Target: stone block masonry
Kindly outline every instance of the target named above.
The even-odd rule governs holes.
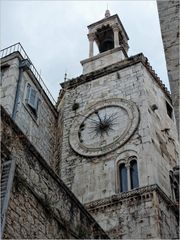
[[[16,123],[31,142],[37,149],[45,160],[50,164],[53,169],[55,169],[56,162],[54,162],[53,154],[54,154],[56,147],[56,133],[55,128],[56,124],[57,112],[55,108],[42,88],[40,84],[33,73],[29,70],[23,71],[20,75],[20,64],[23,58],[19,52],[15,52],[3,58],[1,62],[2,64],[2,84],[0,88],[1,92],[1,104],[11,116],[15,102],[15,96],[17,88],[18,83],[20,80],[19,92],[17,100],[18,104],[17,105],[16,113],[14,119]],[[38,107],[36,115],[32,110],[27,101],[28,95],[28,89],[29,85],[35,91],[38,98]]]
[[[149,186],[140,188],[132,191],[128,193],[123,193],[118,196],[113,196],[102,200],[96,201],[90,203],[85,205],[88,210],[96,220],[100,222],[100,224],[106,231],[111,238],[126,239],[131,239],[133,233],[133,239],[139,239],[139,235],[143,239],[149,239],[147,238],[156,239],[170,239],[177,238],[178,234],[177,230],[178,228],[176,218],[178,215],[178,209],[176,204],[175,206],[173,203],[160,189],[157,185],[151,185]],[[173,209],[169,207],[174,205]]]
[[[170,85],[172,98],[176,120],[177,125],[178,133],[180,133],[179,128],[179,123],[180,119],[179,116],[180,110],[179,101],[180,103],[179,94],[180,90],[179,69],[180,68],[179,61],[179,30],[180,2],[178,1],[174,1],[170,0],[164,1],[158,0],[157,3],[160,22],[161,31],[165,54],[168,74]]]
[[[2,140],[7,149],[7,154],[3,153],[5,157],[9,154],[8,159],[12,159],[12,161],[16,161],[15,174],[7,212],[4,217],[6,218],[3,239],[18,239],[22,238],[37,239],[42,239],[46,238],[51,239],[68,239],[81,238],[85,239],[96,238],[108,238],[107,234],[106,234],[76,198],[73,193],[69,190],[26,137],[9,116],[3,108],[1,109],[2,117]]]
[[[171,136],[176,136],[174,121],[167,116],[165,103],[171,100],[167,91],[148,64],[147,59],[141,54],[140,54],[116,64],[89,74],[81,76],[68,82],[62,84],[64,94],[60,103],[59,108],[63,114],[63,135],[61,156],[60,169],[61,178],[79,198],[84,203],[100,198],[106,197],[115,192],[115,180],[114,175],[116,171],[116,162],[122,152],[132,150],[138,153],[139,157],[139,177],[142,185],[152,184],[158,182],[168,194],[170,188],[169,179],[169,171],[171,166],[167,165],[162,177],[157,180],[157,175],[161,175],[161,173],[157,174],[156,161],[163,158],[159,153],[160,150],[152,149],[152,152],[156,152],[157,156],[152,159],[148,149],[154,146],[151,143],[151,138],[156,140],[156,130],[162,135],[161,130],[166,127],[171,128]],[[103,156],[95,157],[92,159],[78,155],[72,150],[69,144],[69,138],[71,125],[78,120],[78,116],[84,115],[87,109],[94,105],[99,101],[112,98],[120,98],[135,102],[140,112],[140,122],[136,131],[129,141],[118,149]],[[156,102],[158,106],[158,113],[163,122],[155,119],[156,115],[154,112],[150,111],[151,107]],[[72,107],[74,103],[78,103],[79,107],[75,112]],[[174,153],[172,153],[172,168],[175,164]],[[167,184],[160,180],[164,178],[164,174],[169,184]],[[158,168],[162,170],[161,161],[158,161]],[[59,126],[62,126],[62,119],[59,117]],[[107,167],[103,167],[105,162],[107,162]],[[177,145],[177,139],[175,138],[175,145]],[[151,122],[154,127],[149,127]],[[179,147],[175,146],[176,150]],[[99,186],[99,191],[96,190]]]
[[[177,225],[176,215],[173,211],[174,202],[170,181],[169,173],[175,167],[179,152],[176,127],[173,116],[167,112],[167,106],[171,108],[171,99],[167,90],[152,68],[143,54],[138,54],[127,59],[78,77],[62,84],[63,89],[60,96],[58,110],[63,112],[63,120],[59,117],[59,127],[63,123],[62,140],[60,168],[60,173],[63,180],[82,203],[84,203],[100,225],[107,233],[112,238],[132,239],[137,238],[141,239],[154,238],[166,238],[177,237],[176,229]],[[136,122],[133,134],[126,140],[127,133],[117,140],[124,141],[122,144],[114,148],[116,141],[116,130],[102,137],[108,144],[104,145],[98,139],[97,135],[91,131],[93,124],[88,124],[87,119],[90,121],[97,120],[97,116],[93,117],[93,112],[99,109],[99,115],[103,117],[100,113],[104,110],[106,111],[105,116],[109,115],[108,105],[111,101],[113,107],[116,106],[115,102],[118,98],[120,102],[124,102],[137,105],[138,113],[131,106],[131,112],[128,108],[127,112],[133,114],[119,114],[119,116],[125,116],[133,124]],[[137,160],[137,168],[139,183],[138,187],[132,188],[130,178],[127,173],[126,181],[127,185],[126,193],[122,193],[119,165],[123,164],[129,169],[129,160],[133,158]],[[169,202],[163,200],[159,200],[159,193],[155,190],[147,190],[147,196],[141,190],[156,185],[169,198]],[[122,128],[125,133],[124,117],[117,120],[119,128]],[[91,208],[94,202],[99,202],[101,209],[95,207]],[[104,200],[109,199],[109,205],[104,208]],[[161,213],[160,201],[163,209],[162,218],[158,217]],[[123,196],[122,201],[114,203],[114,199],[119,199]],[[134,192],[134,196],[131,200],[129,196]],[[111,144],[111,136],[113,136],[113,144]],[[101,154],[104,149],[109,151]],[[76,137],[76,141],[72,142],[74,136]],[[79,107],[74,109],[75,104]]]

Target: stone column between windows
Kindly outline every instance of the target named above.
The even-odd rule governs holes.
[[[90,58],[94,56],[94,46],[95,34],[94,33],[90,33],[89,35],[88,33],[89,45],[89,56]]]
[[[118,25],[117,27],[116,25],[112,27],[114,34],[114,48],[120,47],[119,46],[119,30]]]
[[[131,182],[130,171],[130,164],[129,163],[125,165],[127,169],[127,177],[128,187],[128,191],[132,190],[131,189],[131,184],[130,180]]]

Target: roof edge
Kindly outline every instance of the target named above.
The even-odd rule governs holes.
[[[163,82],[161,80],[153,69],[148,60],[149,59],[142,54],[144,53],[139,53],[139,54],[132,56],[122,61],[115,63],[111,65],[83,75],[81,75],[76,78],[70,79],[69,81],[61,83],[62,90],[58,100],[58,105],[66,89],[76,88],[78,86],[86,82],[88,82],[94,80],[98,78],[114,72],[125,68],[138,63],[141,62],[146,68],[152,76],[162,90],[169,99],[171,102],[171,95],[170,93]]]

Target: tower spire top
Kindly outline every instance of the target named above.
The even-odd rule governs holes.
[[[108,7],[107,5],[107,9],[105,13],[105,17],[107,18],[111,16],[109,9],[108,11]]]

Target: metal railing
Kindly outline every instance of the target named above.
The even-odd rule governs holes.
[[[56,103],[55,99],[53,97],[45,84],[37,70],[32,63],[26,52],[20,43],[17,43],[1,50],[0,53],[0,58],[6,57],[8,55],[12,54],[14,52],[19,52],[23,58],[23,59],[27,59],[31,62],[30,69],[38,81],[54,106]]]

